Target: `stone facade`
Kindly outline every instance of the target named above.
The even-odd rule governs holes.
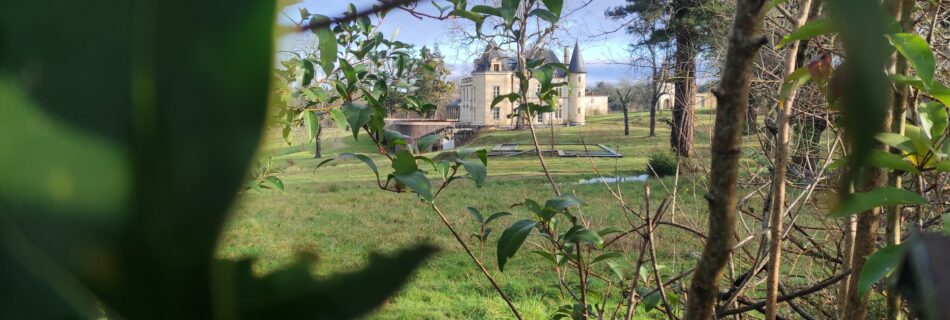
[[[518,118],[508,117],[517,106],[517,102],[512,103],[504,100],[492,108],[491,103],[496,96],[518,91],[516,87],[518,81],[514,71],[518,68],[516,59],[503,54],[496,45],[492,44],[487,47],[482,56],[474,61],[474,69],[471,76],[461,80],[458,86],[460,100],[459,105],[459,123],[464,125],[481,126],[514,126]],[[566,86],[556,88],[560,94],[557,111],[540,115],[531,121],[541,124],[584,125],[587,114],[598,114],[608,112],[607,96],[587,96],[586,91],[586,69],[579,47],[576,43],[570,60],[568,72],[559,71],[555,72],[553,83],[567,82]],[[530,55],[530,59],[542,59],[549,63],[561,63],[557,56],[550,50],[540,50]],[[538,81],[531,78],[527,92],[534,93],[540,90]],[[539,103],[537,96],[531,96],[528,100],[535,103]],[[565,48],[564,61],[567,61],[567,49]]]

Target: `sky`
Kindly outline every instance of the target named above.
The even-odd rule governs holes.
[[[623,80],[635,82],[644,80],[647,71],[627,66],[621,62],[627,60],[626,47],[633,38],[622,30],[619,22],[604,17],[604,13],[607,9],[624,4],[624,0],[594,0],[585,6],[581,7],[587,0],[565,0],[564,13],[577,10],[562,21],[563,31],[559,36],[561,42],[572,46],[575,40],[580,44],[588,73],[588,84],[592,85],[599,81],[612,82]],[[440,51],[445,55],[446,64],[453,70],[448,79],[457,79],[468,76],[472,68],[472,61],[485,45],[477,44],[469,46],[453,45],[450,26],[456,22],[431,19],[419,19],[402,10],[393,10],[386,16],[380,28],[387,37],[395,34],[395,39],[421,47],[426,46],[432,47],[436,42],[440,43]],[[348,4],[352,3],[358,8],[366,8],[375,4],[376,0],[308,0],[282,9],[281,24],[292,24],[291,19],[299,21],[299,10],[302,6],[312,13],[317,13],[333,17],[341,15],[346,9]],[[278,41],[278,48],[286,50],[305,45],[311,35],[307,34],[291,34],[284,37]],[[418,10],[429,13],[439,12],[429,1],[421,1]],[[482,0],[469,0],[469,6],[479,4]],[[552,48],[560,57],[563,47]],[[444,0],[434,0],[442,6],[449,6]]]

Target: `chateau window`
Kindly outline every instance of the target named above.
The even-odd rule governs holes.
[[[545,113],[539,113],[538,116],[538,121],[539,123],[543,123],[545,120]]]
[[[540,82],[536,88],[536,95],[540,95],[541,89],[541,87]]]
[[[560,119],[562,116],[562,109],[563,108],[559,107],[556,109],[555,118]]]
[[[499,96],[500,94],[500,86],[493,86],[492,89],[493,98]]]
[[[500,108],[496,107],[492,109],[492,116],[494,120],[499,120],[500,118]]]
[[[497,64],[492,64],[492,71],[498,72],[499,70],[500,72],[500,65],[496,63]]]

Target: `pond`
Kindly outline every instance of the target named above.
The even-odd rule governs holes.
[[[629,182],[642,182],[647,180],[651,176],[647,174],[640,174],[642,175],[630,176],[625,176],[603,177],[599,177],[588,179],[582,179],[577,182],[577,184],[587,184],[606,183]]]

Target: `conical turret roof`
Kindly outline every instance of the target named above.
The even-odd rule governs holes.
[[[571,59],[569,67],[569,71],[572,73],[586,73],[586,67],[581,54],[581,51],[577,42],[575,42],[575,45]]]

